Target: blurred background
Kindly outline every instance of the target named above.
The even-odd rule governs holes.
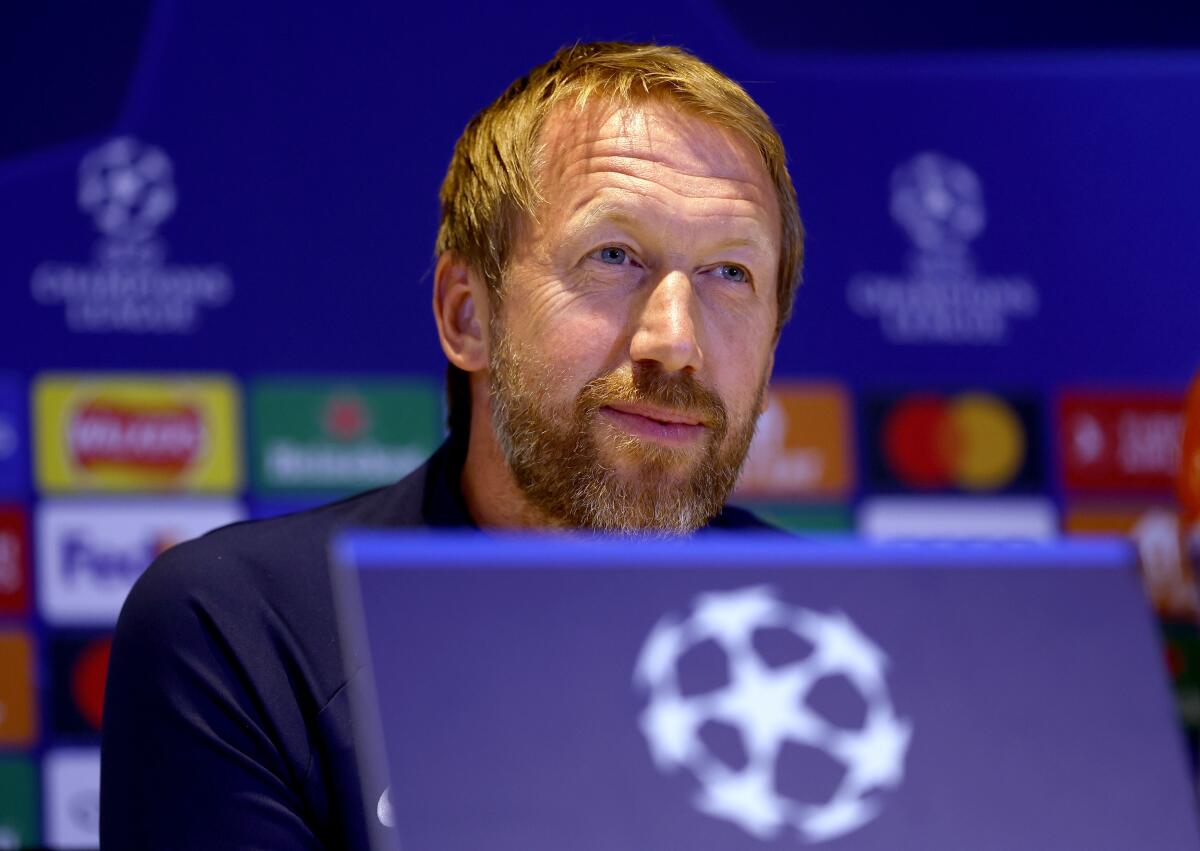
[[[1194,3],[1122,5],[859,0],[829,4],[718,0],[603,4],[188,3],[154,0],[101,3],[5,0],[0,22],[0,847],[96,845],[98,738],[110,629],[131,582],[164,547],[239,517],[274,514],[393,480],[415,467],[442,439],[441,357],[429,308],[439,182],[460,129],[510,81],[575,39],[652,40],[686,46],[742,83],[774,119],[784,138],[809,235],[805,282],[779,348],[771,396],[738,496],[774,522],[814,535],[1052,538],[1063,534],[1121,534],[1137,542],[1192,765],[1200,729],[1200,644],[1189,532],[1200,492],[1200,396],[1187,390],[1200,362],[1200,26]]]

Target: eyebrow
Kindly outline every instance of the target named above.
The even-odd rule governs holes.
[[[628,226],[636,226],[638,222],[637,216],[630,212],[626,205],[604,202],[592,203],[590,199],[584,201],[573,211],[569,222],[572,229],[587,229],[602,224],[609,223]],[[582,215],[578,215],[580,207],[586,207]]]

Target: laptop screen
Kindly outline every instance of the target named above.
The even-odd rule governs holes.
[[[340,616],[348,655],[369,662],[372,686],[358,702],[358,745],[381,847],[413,851],[613,851],[617,849],[760,849],[811,846],[839,849],[1191,849],[1199,847],[1193,799],[1157,639],[1127,545],[1111,542],[1044,544],[865,544],[707,536],[679,542],[372,533],[350,533],[336,544]]]

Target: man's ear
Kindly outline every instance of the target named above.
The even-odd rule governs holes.
[[[447,252],[439,256],[434,275],[433,308],[441,345],[450,363],[468,373],[482,370],[488,366],[488,311],[489,303],[484,282],[465,260]]]

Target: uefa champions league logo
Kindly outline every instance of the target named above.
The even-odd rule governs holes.
[[[891,183],[891,212],[895,221],[902,226],[916,247],[925,252],[958,253],[985,228],[986,218],[980,183],[974,172],[963,164],[934,153],[927,152],[900,166],[893,172]]]
[[[141,240],[151,236],[174,211],[177,202],[171,162],[161,149],[141,143],[129,137],[120,137],[112,140],[85,156],[79,167],[78,205],[82,211],[90,214],[98,230],[112,239]]]
[[[896,716],[886,684],[887,656],[843,614],[818,612],[787,604],[765,586],[698,595],[687,618],[663,617],[646,639],[635,668],[635,685],[649,698],[639,720],[654,763],[663,773],[687,772],[700,784],[692,803],[704,814],[733,823],[749,834],[765,841],[789,834],[808,844],[831,840],[853,832],[874,819],[883,809],[880,793],[896,788],[903,779],[905,758],[913,732],[911,723]],[[788,742],[820,750],[842,768],[841,778],[827,799],[814,803],[795,799],[780,788],[777,779],[778,760]],[[852,727],[838,725],[808,704],[815,689],[828,678],[842,678],[857,692],[866,708],[862,724]],[[679,663],[688,652],[710,641],[724,656],[727,673],[719,685],[696,693],[682,688]],[[786,661],[767,658],[756,645],[756,634],[764,630],[784,631],[812,652]],[[730,760],[709,747],[703,731],[708,724],[720,724],[740,737],[741,759]]]
[[[229,275],[221,266],[177,265],[166,262],[168,247],[157,232],[177,209],[178,199],[173,163],[162,149],[125,135],[109,140],[83,156],[79,165],[76,199],[80,211],[89,216],[100,235],[91,265],[49,262],[37,266],[31,280],[31,295],[42,305],[63,305],[67,327],[76,333],[186,334],[198,330],[203,309],[222,306],[232,298],[233,288]]]
[[[862,272],[846,286],[849,307],[863,318],[878,318],[882,332],[890,342],[904,344],[1003,344],[1009,336],[1012,320],[1034,318],[1039,310],[1039,296],[1032,282],[1021,276],[984,276],[978,273],[969,244],[983,233],[987,222],[981,180],[969,166],[936,152],[923,152],[896,167],[890,179],[892,218],[913,243],[906,276]]]

